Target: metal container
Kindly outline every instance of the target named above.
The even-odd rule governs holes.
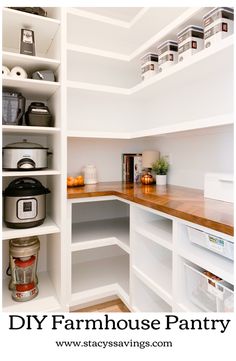
[[[31,178],[26,177],[24,178],[19,178],[12,181],[8,186],[3,193],[4,199],[4,220],[8,228],[29,228],[41,225],[44,221],[46,216],[46,194],[51,192],[41,184],[38,180]]]
[[[3,149],[3,169],[8,170],[21,170],[23,171],[44,169],[48,168],[48,155],[53,154],[47,150],[49,148],[42,147],[40,144],[28,142],[24,138],[22,142],[13,143],[6,145]]]

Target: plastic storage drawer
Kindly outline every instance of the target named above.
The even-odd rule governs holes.
[[[208,312],[233,312],[234,306],[234,297],[233,286],[222,280],[220,281],[216,281],[210,278],[203,274],[204,271],[188,265],[189,264],[185,264],[186,277],[187,283],[187,294],[190,301],[197,306],[203,311]]]
[[[211,251],[221,255],[232,260],[234,259],[234,243],[228,240],[226,240],[220,237],[215,236],[191,227],[187,227],[188,235],[191,242],[198,245],[208,249]]]

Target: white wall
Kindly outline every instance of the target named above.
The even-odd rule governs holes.
[[[172,161],[168,178],[168,183],[183,186],[203,189],[204,179],[205,172],[233,172],[233,126],[224,126],[210,129],[163,136],[156,138],[146,138],[134,140],[86,139],[82,139],[70,138],[68,142],[68,175],[74,176],[81,173],[82,167],[90,163],[95,164],[98,171],[98,178],[100,182],[107,181],[117,181],[121,180],[121,154],[129,152],[141,152],[146,149],[156,149],[163,153],[167,153],[171,154]]]
[[[157,139],[154,144],[161,153],[171,153],[172,162],[168,176],[168,183],[183,186],[203,189],[204,183],[204,174],[207,172],[233,172],[233,126],[227,126],[213,129],[197,131],[191,134],[187,133],[162,137]]]

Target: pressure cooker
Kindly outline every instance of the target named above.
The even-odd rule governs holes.
[[[46,194],[51,192],[46,188],[36,179],[32,178],[25,177],[13,180],[8,186],[3,193],[4,199],[4,220],[8,228],[28,228],[35,227],[40,225],[44,222],[46,215]]]
[[[3,149],[3,169],[10,170],[21,170],[25,171],[30,170],[35,170],[46,169],[48,166],[48,155],[53,154],[47,150],[48,148],[43,147],[39,144],[29,142],[25,139],[21,142],[13,143],[6,145]]]

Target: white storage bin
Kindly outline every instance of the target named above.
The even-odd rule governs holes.
[[[233,174],[215,173],[207,173],[206,175],[205,173],[204,190],[204,197],[233,203],[234,199],[234,183]]]
[[[178,46],[177,42],[168,40],[163,43],[158,47],[157,51],[159,58],[159,63],[158,72],[162,72],[164,70],[177,63],[178,57]]]
[[[234,20],[234,11],[232,8],[224,7],[218,7],[220,8],[215,8],[209,12],[203,17],[204,25],[204,43],[206,48],[213,45],[217,44],[218,42],[232,34],[233,34]]]
[[[158,54],[148,53],[141,58],[141,74],[142,80],[148,79],[156,74],[158,70]]]
[[[193,267],[185,263],[186,276],[187,284],[187,293],[188,297],[191,302],[199,307],[202,311],[211,312],[233,312],[234,304],[234,299],[233,286],[224,281],[220,279],[213,279],[213,275],[209,277],[209,272],[203,270],[197,267]]]
[[[234,243],[228,240],[226,240],[220,237],[215,236],[191,227],[187,227],[188,235],[191,242],[201,246],[210,250],[211,251],[221,255],[232,260],[234,259]]]
[[[204,32],[203,28],[198,26],[191,25],[186,27],[183,30],[177,34],[178,40],[178,62],[182,61],[198,52],[204,48]]]

